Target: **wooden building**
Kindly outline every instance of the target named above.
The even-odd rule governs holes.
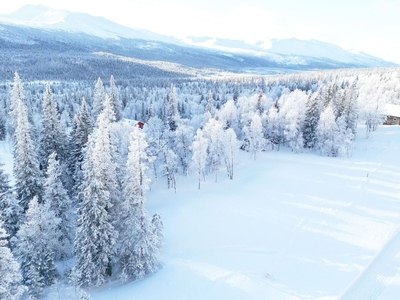
[[[384,125],[400,125],[400,105],[386,104],[387,118],[385,122],[384,121]]]

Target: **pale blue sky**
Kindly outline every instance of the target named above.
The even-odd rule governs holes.
[[[400,0],[337,0],[333,1],[319,0],[231,0],[227,1],[217,0],[166,0],[162,1],[152,0],[115,0],[111,1],[59,0],[15,0],[7,1],[0,6],[0,14],[9,13],[28,3],[39,4],[57,8],[103,16],[111,20],[130,27],[143,28],[167,35],[172,35],[180,38],[189,35],[218,37],[245,40],[253,42],[267,38],[285,38],[294,37],[302,39],[316,39],[336,44],[346,49],[357,49],[400,64]]]

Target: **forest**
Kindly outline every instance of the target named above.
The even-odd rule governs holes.
[[[263,151],[279,151],[282,147],[289,148],[294,153],[303,152],[340,158],[352,156],[352,144],[355,138],[366,138],[386,120],[385,104],[400,104],[400,73],[398,68],[351,69],[272,76],[235,76],[216,78],[136,78],[120,80],[112,76],[94,81],[61,81],[55,82],[25,81],[16,72],[13,79],[6,79],[0,86],[0,138],[13,148],[13,167],[11,180],[4,169],[0,170],[0,299],[19,299],[26,293],[30,299],[39,299],[48,287],[60,280],[76,288],[76,299],[90,299],[84,288],[104,285],[112,278],[123,282],[139,280],[158,271],[162,266],[163,220],[159,214],[150,215],[145,206],[147,193],[151,190],[153,182],[165,182],[165,187],[179,194],[178,176],[195,176],[198,190],[206,180],[218,182],[219,175],[235,180],[236,155],[240,151],[246,152],[255,161]],[[73,260],[74,266],[61,272],[57,267],[57,261]],[[365,136],[356,137],[358,124],[365,124]],[[145,123],[142,129],[138,125],[138,121]]]

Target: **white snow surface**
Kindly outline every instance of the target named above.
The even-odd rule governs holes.
[[[248,153],[240,152],[233,182],[224,177],[224,171],[221,167],[218,184],[214,182],[214,176],[209,176],[198,191],[196,178],[192,176],[179,178],[177,194],[166,188],[166,184],[161,178],[147,195],[147,208],[150,213],[160,212],[165,226],[165,238],[162,253],[163,268],[157,273],[137,282],[122,283],[114,281],[103,287],[88,290],[94,300],[117,299],[175,299],[238,299],[242,300],[251,299],[318,299],[322,300],[337,299],[397,299],[400,292],[400,235],[398,227],[400,223],[400,126],[382,126],[366,140],[362,127],[355,142],[352,157],[343,159],[326,157],[313,153],[294,154],[287,149],[264,152],[254,162]]]
[[[201,299],[263,299],[285,300],[290,299],[308,299],[331,300],[335,299],[370,300],[374,299],[387,300],[398,299],[400,292],[400,163],[398,156],[400,149],[400,126],[382,126],[366,140],[364,132],[365,127],[360,127],[351,158],[337,158],[323,157],[313,153],[295,154],[288,150],[262,152],[254,162],[248,153],[240,151],[233,181],[225,177],[223,167],[219,173],[219,183],[214,183],[214,176],[210,175],[198,191],[196,176],[179,177],[177,194],[167,188],[163,179],[154,184],[147,196],[147,208],[151,214],[157,212],[161,214],[165,227],[164,247],[162,251],[163,268],[155,274],[137,282],[122,283],[117,280],[99,288],[87,289],[94,300],[117,299],[121,300],[142,299],[156,300]],[[6,173],[12,173],[12,152],[8,143],[0,142],[0,161],[5,164]]]
[[[178,41],[174,38],[160,35],[153,32],[142,29],[137,29],[129,28],[111,21],[103,17],[93,16],[88,14],[71,12],[66,10],[58,10],[48,7],[40,5],[26,5],[13,13],[8,15],[0,15],[0,23],[18,25],[30,27],[43,28],[49,30],[59,30],[71,32],[81,32],[106,39],[118,39],[122,37],[127,38],[134,39],[155,40],[173,43]]]

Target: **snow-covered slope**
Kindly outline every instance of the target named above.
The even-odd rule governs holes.
[[[103,38],[107,38],[118,39],[122,37],[130,39],[142,39],[151,41],[153,40],[172,43],[178,43],[178,39],[157,34],[153,32],[141,29],[134,29],[126,27],[110,21],[103,17],[92,16],[88,14],[71,12],[64,10],[57,10],[41,5],[27,5],[8,15],[4,15],[0,16],[0,22],[5,23],[17,24],[32,27],[56,30],[62,30],[72,32],[82,32],[91,35]]]
[[[306,61],[311,59],[328,60],[348,64],[368,66],[383,66],[396,65],[378,58],[359,51],[347,51],[340,47],[330,43],[319,41],[314,39],[310,40],[301,40],[293,38],[289,39],[269,39],[250,44],[243,41],[205,37],[189,37],[183,40],[183,41],[189,44],[214,49],[239,53],[251,53],[255,55],[273,57],[272,55],[276,55],[275,59],[280,60],[296,62],[301,58]]]
[[[219,183],[215,183],[211,175],[198,191],[195,176],[179,178],[177,194],[166,189],[164,180],[155,186],[147,196],[147,207],[151,213],[160,212],[165,225],[165,243],[162,252],[163,268],[157,273],[141,281],[123,284],[116,282],[90,292],[94,300],[121,299],[185,299],[276,300],[307,299],[332,300],[342,295],[342,299],[363,300],[379,299],[383,300],[398,299],[400,284],[394,278],[400,265],[399,235],[397,230],[400,219],[400,166],[398,162],[398,153],[400,149],[400,126],[385,126],[380,128],[367,139],[363,136],[365,128],[360,128],[352,157],[344,159],[325,157],[314,154],[296,154],[287,150],[263,152],[254,163],[247,152],[240,152],[233,182],[221,175],[226,174],[221,167]],[[389,284],[390,290],[384,291]]]
[[[313,40],[303,41],[295,39],[283,40],[267,40],[251,45],[242,41],[226,39],[202,37],[190,37],[182,40],[141,29],[132,29],[110,21],[104,18],[81,13],[75,13],[63,10],[55,10],[41,5],[28,5],[11,14],[0,16],[0,49],[4,54],[0,59],[0,63],[3,67],[0,73],[9,74],[16,70],[26,70],[37,63],[42,66],[43,78],[59,79],[60,74],[71,74],[87,72],[88,68],[77,71],[77,64],[66,63],[66,60],[74,61],[83,59],[92,66],[99,66],[98,70],[89,68],[94,73],[98,73],[105,68],[97,63],[93,64],[93,59],[98,61],[98,57],[93,57],[94,53],[108,53],[107,62],[103,58],[101,64],[111,65],[116,60],[110,61],[110,57],[123,56],[128,59],[155,60],[162,62],[173,63],[192,68],[210,68],[237,73],[270,74],[296,72],[307,70],[367,67],[384,67],[395,66],[395,64],[361,53],[348,52],[334,45]],[[51,55],[54,63],[50,66],[39,60],[46,60]],[[53,68],[76,68],[73,70],[57,70]],[[18,59],[14,59],[16,54],[20,55]],[[27,70],[32,74],[37,71]]]

